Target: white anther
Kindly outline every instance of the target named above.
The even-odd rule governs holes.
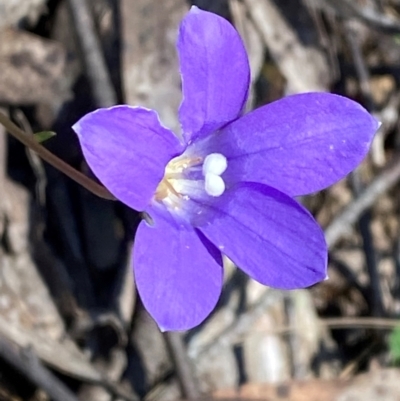
[[[214,175],[219,176],[226,170],[227,166],[227,161],[226,157],[222,154],[218,153],[213,153],[208,155],[207,155],[204,161],[202,170],[205,177],[209,174],[213,174]]]
[[[211,173],[209,173],[205,175],[205,190],[210,196],[217,197],[221,195],[222,195],[225,190],[225,184],[223,179],[218,175]]]

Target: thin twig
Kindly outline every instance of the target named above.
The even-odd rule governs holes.
[[[0,192],[1,194],[4,190],[4,186],[5,184],[6,174],[7,156],[6,151],[6,136],[4,128],[0,126]],[[1,199],[0,202],[1,204]]]
[[[363,249],[365,256],[366,265],[370,282],[369,288],[372,314],[375,316],[382,316],[384,312],[382,292],[379,274],[377,264],[377,257],[374,247],[370,224],[371,224],[371,215],[368,210],[360,216],[359,227],[363,242]],[[375,105],[372,96],[370,84],[370,75],[362,54],[360,46],[357,40],[357,33],[351,20],[345,22],[344,25],[346,38],[350,46],[351,51],[357,74],[360,84],[360,89],[368,110],[371,112],[375,112]],[[351,175],[350,183],[355,195],[359,196],[364,187],[360,175],[360,170],[356,169]]]
[[[332,329],[360,328],[367,329],[372,329],[391,330],[395,328],[400,326],[400,320],[396,319],[379,318],[369,317],[364,318],[362,317],[347,317],[342,318],[330,318],[320,319],[320,324],[321,324]]]
[[[364,61],[360,46],[357,39],[357,32],[354,25],[354,20],[349,20],[344,22],[345,35],[350,47],[356,72],[360,85],[360,89],[367,107],[368,111],[373,112],[375,111],[375,107],[372,95],[370,84],[370,75],[367,67]]]
[[[288,344],[287,350],[289,363],[291,370],[291,376],[295,379],[300,379],[304,378],[304,374],[302,360],[302,356],[298,352],[299,342],[299,338],[296,331],[287,332],[284,339]],[[284,299],[285,317],[285,322],[288,326],[292,326],[294,321],[296,317],[296,312],[293,300],[293,298],[289,296]]]
[[[396,319],[367,317],[344,317],[342,318],[321,318],[316,321],[319,326],[328,328],[332,330],[351,329],[367,329],[392,330],[400,326],[400,320]],[[261,333],[267,335],[286,335],[289,333],[298,331],[297,326],[291,326],[283,326],[268,330],[248,330],[252,333]],[[236,340],[233,344],[241,343],[244,337],[241,337],[236,339]]]
[[[339,379],[349,379],[354,376],[354,375],[359,368],[361,363],[367,359],[367,357],[371,355],[373,350],[377,347],[378,341],[377,343],[377,339],[376,338],[373,342],[369,343],[367,347],[355,358],[355,360],[350,361],[342,370],[339,375]]]
[[[372,144],[371,151],[371,158],[373,163],[377,166],[383,167],[385,165],[387,156],[384,147],[385,140],[389,133],[394,130],[398,122],[399,117],[400,97],[400,92],[393,92],[385,107],[380,111],[375,113],[376,118],[383,123],[376,135]]]
[[[115,200],[115,198],[108,190],[80,172],[50,152],[33,138],[19,128],[4,114],[0,112],[0,122],[7,130],[9,134],[10,134],[26,146],[36,152],[41,158],[85,188],[99,197],[110,200]]]
[[[193,351],[191,355],[194,359],[212,354],[222,348],[239,342],[239,339],[243,338],[247,333],[251,331],[254,324],[262,315],[266,313],[266,310],[284,297],[284,292],[270,288],[266,288],[258,300],[256,304],[237,317],[232,324],[227,327],[215,338],[214,338],[204,346]]]
[[[32,348],[21,349],[19,350],[11,342],[0,336],[0,357],[22,374],[38,387],[42,389],[55,401],[78,401],[75,395],[56,377],[47,369],[42,364],[34,352]]]
[[[360,195],[345,208],[332,222],[325,230],[325,235],[328,246],[331,249],[338,242],[342,235],[348,233],[364,212],[373,205],[377,198],[393,187],[400,179],[400,156],[396,155],[393,162],[384,170],[364,189]]]
[[[394,244],[393,250],[393,254],[395,266],[396,278],[394,295],[397,299],[398,298],[400,297],[400,249],[400,226],[397,231],[398,231],[398,234]]]
[[[109,107],[116,104],[117,98],[110,78],[102,51],[100,42],[96,32],[95,27],[87,0],[69,0],[68,2],[81,49],[82,56],[86,66],[87,76],[91,85],[93,95],[98,107]]]
[[[26,146],[26,153],[31,167],[36,179],[36,183],[35,187],[37,200],[39,204],[42,208],[45,208],[46,202],[46,195],[47,179],[45,169],[43,164],[39,156],[33,150]],[[30,124],[27,118],[24,113],[21,109],[17,109],[13,112],[12,116],[14,120],[20,126],[23,131],[31,137],[34,133]]]
[[[329,254],[329,264],[334,267],[335,267],[338,272],[345,278],[349,286],[357,290],[363,297],[366,301],[368,303],[370,299],[370,294],[364,286],[360,284],[356,274],[348,265],[341,260],[335,257],[334,253]]]
[[[253,21],[256,28],[260,32],[264,42],[271,56],[275,61],[282,75],[286,78],[288,91],[292,93],[300,92],[319,91],[326,91],[330,84],[330,77],[326,60],[322,52],[312,46],[306,46],[300,39],[295,29],[288,21],[283,14],[278,2],[271,0],[245,0],[244,3],[250,16]],[[297,66],[302,65],[301,73]]]
[[[400,21],[379,12],[368,6],[361,6],[359,2],[352,0],[337,0],[333,1],[329,0],[319,0],[320,3],[330,9],[332,9],[343,18],[356,17],[361,21],[371,27],[389,33],[396,33],[400,32]]]
[[[163,335],[171,354],[183,396],[190,401],[200,397],[200,391],[198,382],[193,372],[193,368],[190,360],[188,356],[186,348],[180,333],[174,332],[165,332]]]
[[[4,194],[5,189],[6,177],[7,156],[6,147],[6,133],[4,127],[0,125],[0,194]],[[6,218],[5,220],[4,201],[4,195],[0,195],[0,242],[2,238],[4,233]]]

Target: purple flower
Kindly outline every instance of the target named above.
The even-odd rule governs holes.
[[[179,112],[183,135],[181,140],[161,124],[155,111],[139,107],[119,106],[98,110],[87,115],[74,125],[87,162],[101,182],[120,200],[132,208],[149,214],[154,222],[141,221],[136,235],[133,261],[136,284],[143,303],[162,330],[184,330],[199,324],[209,315],[219,298],[223,276],[221,251],[256,281],[277,288],[290,289],[310,286],[326,277],[327,251],[323,233],[311,214],[292,197],[323,189],[348,174],[365,157],[379,123],[358,104],[344,97],[325,93],[312,93],[290,96],[241,116],[249,88],[249,67],[246,52],[238,33],[227,21],[215,15],[193,7],[181,23],[177,47],[179,53],[183,88],[183,99]]]

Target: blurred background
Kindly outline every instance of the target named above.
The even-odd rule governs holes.
[[[140,215],[119,203],[98,198],[46,163],[0,127],[0,400],[174,400],[199,396],[234,400],[259,399],[271,401],[400,400],[400,329],[397,321],[400,314],[400,1],[392,0],[75,0],[0,0],[0,110],[28,135],[42,131],[54,131],[58,134],[44,143],[46,148],[75,168],[90,176],[71,125],[89,111],[121,102],[156,109],[165,125],[179,131],[177,112],[181,99],[179,68],[175,46],[179,22],[192,4],[226,17],[240,33],[248,51],[252,74],[251,93],[247,106],[249,110],[295,92],[326,91],[345,95],[361,103],[382,122],[368,158],[351,176],[323,192],[300,199],[324,227],[330,251],[329,280],[305,290],[282,292],[258,285],[226,261],[225,287],[217,308],[203,325],[185,334],[162,335],[136,295],[131,265],[131,247]]]

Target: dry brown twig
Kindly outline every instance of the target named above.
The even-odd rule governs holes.
[[[182,393],[187,400],[194,400],[201,395],[198,383],[194,375],[193,368],[189,359],[183,339],[180,333],[176,332],[164,332],[164,338],[170,351],[171,355],[180,384]]]
[[[371,27],[387,33],[396,33],[400,32],[400,21],[384,14],[368,6],[361,6],[359,2],[352,0],[337,0],[333,1],[329,0],[314,0],[315,4],[326,9],[334,12],[341,17],[346,18],[354,17]]]
[[[384,310],[382,292],[377,263],[377,256],[373,244],[371,229],[371,215],[367,211],[361,215],[358,226],[362,237],[362,245],[365,257],[366,267],[368,272],[370,284],[368,290],[370,294],[369,298],[371,303],[371,311],[374,316],[383,316]],[[370,75],[362,53],[360,44],[358,42],[356,28],[351,20],[344,21],[345,36],[349,45],[359,82],[359,86],[366,105],[368,110],[373,113],[375,110],[375,106],[372,95],[370,83]],[[359,169],[355,169],[350,176],[350,183],[356,198],[364,188]]]
[[[45,391],[50,397],[56,401],[78,401],[78,398],[66,386],[61,380],[55,377],[49,370],[44,367],[31,348],[20,349],[16,349],[14,345],[4,338],[0,336],[0,357],[26,377],[37,386]]]
[[[396,154],[393,158],[393,161],[361,192],[359,196],[346,207],[329,225],[325,230],[325,236],[329,248],[332,249],[343,235],[349,233],[352,227],[358,220],[362,214],[364,212],[374,204],[378,197],[392,188],[400,179],[400,155]]]
[[[275,304],[278,301],[283,299],[284,293],[281,291],[266,288],[254,306],[237,317],[232,324],[225,328],[222,333],[221,333],[204,347],[196,349],[196,353],[190,356],[195,359],[202,356],[204,357],[217,351],[221,348],[227,345],[231,345],[237,343],[240,338],[250,331],[253,325],[266,311],[270,306]]]
[[[255,25],[260,32],[265,43],[272,57],[275,61],[281,72],[287,81],[288,91],[291,93],[326,90],[329,86],[330,82],[330,76],[326,59],[318,47],[306,46],[300,40],[296,31],[287,21],[287,20],[275,3],[270,0],[245,0],[248,11]],[[302,65],[301,71],[297,66]]]
[[[110,78],[102,51],[100,41],[96,33],[94,23],[89,5],[86,0],[68,0],[69,6],[74,23],[74,27],[78,37],[83,59],[86,66],[87,76],[90,82],[93,95],[98,107],[109,107],[117,104],[117,97]]]

